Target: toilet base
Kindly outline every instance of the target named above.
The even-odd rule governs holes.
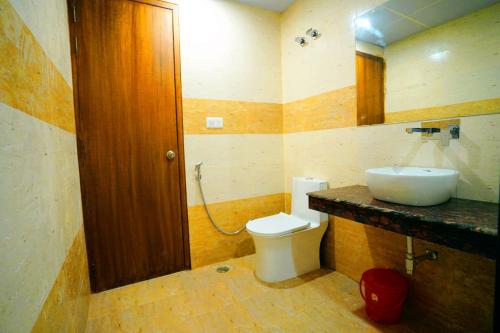
[[[252,234],[256,250],[256,263],[255,274],[261,281],[272,283],[290,279],[310,272],[320,268],[320,260],[319,255],[321,239],[327,227],[328,221],[320,223],[317,227],[300,231],[279,237],[265,237]]]

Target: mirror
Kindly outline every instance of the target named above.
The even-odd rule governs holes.
[[[459,117],[500,112],[500,0],[391,0],[367,12],[359,14],[355,21],[357,90],[358,108],[358,125],[390,123]]]

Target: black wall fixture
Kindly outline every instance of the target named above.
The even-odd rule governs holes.
[[[498,258],[500,258],[500,234],[497,234],[497,258],[496,271],[495,282],[496,280],[495,287],[495,292],[494,313],[493,332],[500,332],[500,321],[499,323],[500,317],[500,268],[498,262]],[[499,203],[498,224],[500,228],[500,201]]]

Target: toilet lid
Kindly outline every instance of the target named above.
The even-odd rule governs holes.
[[[291,215],[283,213],[278,214],[274,215],[249,221],[246,226],[248,231],[257,234],[264,236],[279,236],[291,233],[297,231],[305,229],[309,227],[310,223],[306,221]]]

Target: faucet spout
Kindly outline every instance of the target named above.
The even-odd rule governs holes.
[[[448,146],[450,139],[459,139],[460,135],[460,125],[458,120],[449,120],[445,121],[423,122],[422,125],[423,126],[427,125],[428,127],[405,128],[406,133],[410,134],[415,133],[421,133],[421,140],[440,140],[442,146]],[[437,127],[430,127],[435,126]]]
[[[423,133],[431,135],[434,133],[438,133],[442,131],[441,130],[440,128],[406,128],[405,130],[408,134],[417,133]]]

